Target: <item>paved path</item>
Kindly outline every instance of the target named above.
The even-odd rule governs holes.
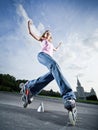
[[[35,97],[35,99],[31,105],[26,109],[22,108],[22,103],[20,99],[22,95],[18,94],[10,93],[0,92],[0,130],[98,130],[98,105],[93,105],[87,104],[77,103],[78,115],[76,126],[71,126],[69,122],[68,117],[67,110],[64,109],[63,104],[61,100],[57,100],[39,97]],[[44,103],[45,111],[44,113],[38,113],[37,110],[38,107],[41,102],[43,102]]]

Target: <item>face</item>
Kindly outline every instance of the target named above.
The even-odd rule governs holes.
[[[51,33],[48,31],[46,31],[44,35],[44,37],[48,39],[48,40],[52,39]]]

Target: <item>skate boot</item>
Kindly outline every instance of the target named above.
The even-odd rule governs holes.
[[[74,99],[68,99],[70,100],[65,100],[64,105],[64,106],[68,111],[69,120],[71,124],[71,125],[75,125],[77,117],[77,114],[76,103]]]
[[[24,102],[23,105],[23,106],[25,109],[28,105],[29,104],[33,101],[33,98],[31,93],[29,89],[30,88],[26,88],[24,83],[21,83],[19,86],[21,89],[20,93],[22,94],[21,100]]]

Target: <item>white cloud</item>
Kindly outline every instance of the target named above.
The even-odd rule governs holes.
[[[39,31],[39,32],[43,32],[45,29],[44,25],[41,23],[40,22],[37,28]]]
[[[37,60],[36,56],[38,52],[40,46],[39,46],[38,42],[37,42],[29,35],[27,26],[27,22],[30,18],[29,19],[28,15],[22,5],[20,4],[21,5],[17,5],[17,9],[16,11],[18,15],[19,18],[18,23],[18,27],[14,33],[11,33],[8,35],[0,37],[0,42],[3,44],[0,44],[0,48],[2,48],[2,50],[0,52],[0,62],[1,60],[0,67],[0,72],[3,73],[8,73],[20,78],[25,78],[29,79],[35,75],[35,76],[42,72],[37,70],[40,70],[37,67]],[[45,26],[40,23],[39,26],[39,31],[38,28],[33,23],[31,28],[33,32],[37,34],[38,36],[40,33],[40,32],[44,27]],[[20,19],[21,17],[21,21]],[[36,64],[36,68],[35,66]]]
[[[81,34],[81,36],[78,34],[77,33],[69,34],[69,37],[67,37],[66,42],[61,49],[60,53],[58,57],[59,58],[58,60],[62,67],[63,71],[63,73],[67,75],[68,79],[69,82],[70,80],[70,83],[74,84],[74,77],[76,78],[77,74],[80,77],[83,82],[83,86],[85,89],[85,90],[89,91],[91,87],[94,87],[95,90],[98,91],[97,89],[98,81],[97,79],[98,75],[97,71],[98,69],[98,61],[97,63],[98,55],[98,34],[96,30],[86,38],[84,38]],[[87,82],[90,81],[92,82]],[[88,40],[85,40],[86,39]]]
[[[98,38],[97,33],[94,34],[93,32],[91,37],[90,35],[89,39],[88,37],[87,40],[83,40],[83,37],[76,33],[72,33],[74,34],[69,34],[69,38],[68,36],[66,40],[67,41],[65,45],[64,43],[62,47],[60,50],[60,54],[58,54],[59,60],[60,62],[66,66],[68,65],[68,67],[71,63],[71,67],[72,65],[77,66],[78,66],[77,69],[82,68],[84,69],[90,62],[93,57],[94,57],[95,53],[97,53],[98,51],[97,46],[98,48]],[[70,68],[72,69],[72,67]],[[96,51],[97,49],[97,52]]]
[[[28,16],[25,10],[21,4],[20,3],[17,7],[17,13],[20,17],[25,18],[23,19],[27,22],[29,17]]]
[[[38,63],[36,56],[40,48],[38,42],[37,42],[28,34],[27,21],[30,19],[27,13],[21,4],[17,6],[17,13],[19,18],[18,21],[18,27],[14,33],[10,33],[10,34],[6,36],[2,36],[0,39],[0,49],[2,48],[2,50],[0,50],[0,72],[4,73],[5,72],[13,75],[20,78],[32,79],[45,72],[46,70],[44,67],[39,64]],[[91,83],[86,83],[87,80],[92,81],[92,83],[95,83],[95,88],[97,88],[98,82],[96,77],[98,77],[97,74],[98,67],[97,69],[98,64],[96,60],[98,59],[98,52],[97,54],[98,46],[98,31],[97,29],[88,36],[83,37],[83,36],[78,33],[74,32],[70,33],[66,36],[66,43],[62,44],[62,45],[58,51],[55,56],[56,56],[57,60],[61,67],[65,76],[67,76],[68,81],[72,84],[72,85],[75,90],[76,80],[75,82],[76,75],[81,76],[84,81],[85,86]],[[43,23],[38,23],[40,24],[36,27],[34,23],[33,21],[32,28],[32,32],[33,32],[39,35],[45,29]],[[91,68],[93,68],[93,71],[91,71]]]
[[[98,29],[97,29],[93,32],[92,33],[92,34],[83,40],[84,45],[91,49],[94,49],[91,51],[98,51]]]
[[[21,4],[20,4],[18,5],[17,6],[17,10],[16,10],[18,15],[21,19],[21,22],[19,19],[19,27],[21,32],[21,36],[23,33],[23,35],[27,35],[28,31],[28,30],[27,26],[28,28],[27,24],[28,20],[31,20],[32,21],[32,25],[31,28],[32,32],[37,33],[35,34],[40,35],[40,31],[42,31],[43,27],[44,29],[44,25],[41,23],[39,23],[38,27],[40,28],[37,28],[34,24],[33,20],[30,18],[29,17],[27,13]],[[41,29],[41,30],[40,30],[40,29]]]

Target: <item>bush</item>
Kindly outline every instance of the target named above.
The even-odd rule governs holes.
[[[98,101],[97,100],[97,96],[96,95],[92,95],[85,98],[88,100]]]

